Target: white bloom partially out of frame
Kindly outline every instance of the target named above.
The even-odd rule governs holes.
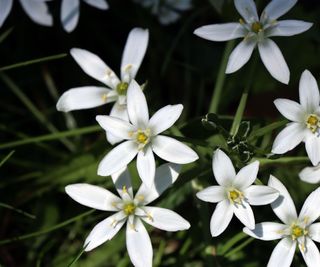
[[[301,142],[305,142],[305,147],[309,158],[314,166],[320,162],[320,106],[319,108],[320,100],[319,91],[317,83],[315,79],[309,71],[305,70],[302,74],[300,80],[299,89],[300,103],[298,103],[288,99],[276,99],[274,103],[276,107],[282,115],[291,121],[277,136],[274,141],[272,149],[272,153],[279,154],[283,154],[293,149]]]
[[[313,184],[319,183],[320,181],[320,165],[313,167],[307,167],[302,170],[299,174],[300,179],[305,182]]]
[[[66,193],[73,199],[79,203],[88,207],[104,211],[112,211],[116,213],[102,221],[95,226],[86,239],[84,246],[86,251],[90,251],[107,241],[113,238],[126,222],[126,243],[129,256],[134,266],[139,267],[152,267],[152,263],[153,253],[150,238],[142,222],[145,222],[159,229],[171,232],[188,229],[190,226],[189,222],[176,213],[168,209],[148,206],[147,205],[158,198],[166,189],[174,183],[179,174],[179,166],[172,164],[164,164],[157,169],[156,174],[157,178],[152,186],[147,188],[143,183],[134,197],[133,193],[130,175],[126,168],[117,173],[112,176],[115,185],[120,197],[115,195],[106,189],[88,184],[74,184],[66,186]]]
[[[238,70],[249,61],[255,47],[258,47],[261,59],[269,72],[275,79],[283,83],[288,84],[290,77],[290,73],[287,65],[279,48],[269,37],[278,36],[290,36],[298,34],[308,30],[312,25],[312,23],[296,20],[278,20],[278,18],[286,13],[296,4],[297,0],[272,0],[266,7],[259,18],[257,13],[257,9],[253,0],[234,0],[235,7],[242,17],[239,22],[218,24],[203,26],[193,32],[200,37],[212,41],[226,41],[243,37],[243,41],[234,49],[229,58],[227,66],[226,73],[232,73]]]
[[[198,198],[204,201],[212,203],[218,203],[211,218],[210,227],[211,235],[215,237],[221,234],[228,226],[234,214],[244,225],[253,230],[255,223],[254,215],[250,205],[264,205],[272,203],[279,196],[279,192],[271,187],[260,185],[251,185],[256,179],[259,167],[259,162],[256,161],[244,167],[236,174],[234,167],[229,157],[221,150],[218,149],[214,152],[212,164],[213,172],[218,185],[209,187],[197,193]]]
[[[184,164],[192,162],[198,159],[197,154],[190,148],[184,144],[170,137],[160,135],[160,133],[168,129],[177,121],[181,114],[183,107],[181,104],[175,105],[168,105],[158,110],[149,120],[149,113],[146,99],[139,85],[133,79],[129,86],[127,96],[128,94],[127,105],[129,118],[130,122],[125,121],[112,116],[106,116],[100,115],[95,118],[102,128],[113,135],[125,141],[117,146],[106,155],[99,164],[98,170],[98,174],[102,176],[107,176],[117,172],[132,161],[137,154],[137,168],[139,175],[144,183],[148,186],[152,185],[155,174],[155,164],[154,153],[164,160],[179,164]]]
[[[289,267],[293,259],[297,245],[308,267],[315,267],[320,266],[320,254],[318,249],[314,242],[320,242],[320,223],[314,223],[320,215],[320,187],[311,193],[305,201],[298,217],[294,204],[290,195],[285,187],[277,178],[270,176],[269,182],[268,184],[280,192],[279,198],[271,204],[273,211],[282,222],[283,223],[269,222],[265,222],[256,224],[254,229],[243,228],[243,231],[247,234],[255,238],[268,241],[271,240],[281,239],[274,249],[272,253],[267,266],[270,267]]]

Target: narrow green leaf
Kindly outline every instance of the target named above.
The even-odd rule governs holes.
[[[12,33],[13,29],[13,27],[10,28],[4,32],[4,33],[0,35],[0,43],[1,43]]]
[[[10,152],[0,163],[0,167],[2,167],[3,164],[13,155],[15,151],[14,150]]]
[[[27,217],[31,219],[36,219],[36,216],[35,216],[20,209],[18,209],[12,206],[5,203],[0,202],[0,207],[1,207],[12,210]]]
[[[69,265],[68,263],[68,267],[70,267],[74,265],[80,258],[82,254],[83,254],[85,250],[88,245],[88,243],[86,246],[81,249],[81,250],[77,255],[72,261]]]

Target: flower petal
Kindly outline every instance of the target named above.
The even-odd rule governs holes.
[[[208,25],[197,28],[194,32],[194,34],[198,36],[207,40],[214,41],[226,41],[238,38],[243,37],[245,34],[243,26],[239,23],[224,23],[222,24],[216,24]]]
[[[257,13],[257,9],[255,4],[253,0],[234,0],[235,6],[240,15],[246,20],[246,22],[250,23],[254,22],[259,21],[259,18]]]
[[[276,26],[272,27],[268,33],[267,32],[267,37],[276,36],[291,36],[299,34],[306,31],[312,27],[313,23],[311,23],[299,20],[283,20],[277,22]]]
[[[115,211],[117,210],[112,203],[116,202],[120,202],[121,199],[109,191],[101,187],[88,184],[84,183],[80,183],[76,184],[72,184],[65,187],[65,191],[72,199],[85,206],[100,210],[107,211]]]
[[[131,183],[131,177],[128,169],[127,166],[125,167],[119,171],[111,175],[113,182],[119,194],[122,198],[126,197],[125,195],[129,194],[132,199],[133,197],[133,191]]]
[[[76,27],[78,23],[80,12],[80,4],[79,0],[62,0],[61,9],[60,19],[63,26],[64,30],[68,32],[72,32]]]
[[[308,113],[314,113],[319,106],[320,100],[319,90],[318,87],[317,82],[313,75],[307,70],[305,70],[302,74],[300,79],[299,88],[300,102],[301,104],[305,109]]]
[[[102,221],[95,226],[86,239],[84,245],[86,248],[85,247],[85,251],[90,251],[95,248],[99,246],[105,242],[112,239],[122,227],[126,220],[125,220],[117,221],[117,218],[118,218],[121,212],[119,212]],[[115,220],[117,222],[115,225]]]
[[[225,199],[226,199],[226,192],[224,187],[220,186],[210,186],[201,191],[196,194],[197,197],[203,201],[208,202],[214,203],[219,202]]]
[[[320,161],[320,138],[315,135],[313,135],[305,139],[305,145],[308,156],[314,166],[318,165]]]
[[[319,242],[320,242],[320,222],[312,224],[311,224],[308,230],[309,230],[308,233],[309,235],[314,241]]]
[[[283,232],[288,226],[283,224],[272,222],[266,222],[262,223],[256,224],[254,229],[250,230],[249,228],[245,227],[243,230],[244,232],[252,237],[262,240],[268,241],[273,240],[279,239],[283,237]]]
[[[220,202],[219,202],[216,207],[212,215],[210,222],[210,227],[211,235],[214,237],[219,236],[226,229],[230,222],[233,216],[233,206],[231,205],[230,204],[228,200],[224,200]]]
[[[258,47],[260,55],[261,58],[265,66],[271,75],[277,80],[285,84],[289,83],[290,76],[290,72],[281,51],[274,41],[271,40],[267,38],[260,42],[258,43]]]
[[[1,27],[9,14],[12,8],[13,0],[3,0],[1,1],[0,2],[0,27]]]
[[[243,190],[249,186],[256,180],[259,168],[259,161],[255,161],[251,163],[244,167],[237,173],[233,182],[233,185],[237,188],[241,190]]]
[[[311,267],[314,266],[320,266],[320,254],[318,249],[316,245],[311,239],[307,237],[305,241],[305,243],[303,247],[300,245],[299,246],[300,251],[306,263],[306,265]]]
[[[275,20],[286,13],[296,4],[297,0],[272,0],[266,7],[263,12],[269,19],[270,20]]]
[[[155,207],[144,207],[145,212],[150,216],[146,217],[142,217],[143,220],[149,224],[159,229],[166,231],[171,231],[171,232],[189,229],[191,224],[178,214],[168,209],[161,208]]]
[[[83,1],[90,5],[99,9],[104,10],[108,9],[109,7],[108,3],[104,0],[85,0]]]
[[[177,105],[168,105],[158,110],[151,118],[149,122],[148,128],[152,129],[151,130],[152,135],[156,135],[168,129],[169,128],[177,121],[181,114],[183,109],[183,105],[179,104]]]
[[[279,192],[275,189],[268,186],[260,185],[252,185],[244,190],[244,194],[248,201],[250,205],[264,205],[269,204],[276,200],[279,196]]]
[[[126,243],[129,256],[131,261],[134,266],[139,267],[152,267],[152,261],[153,253],[151,241],[147,231],[146,230],[140,219],[137,219],[135,225],[133,226],[128,223],[126,230]]]
[[[245,201],[243,201],[242,204],[239,204],[233,205],[233,210],[235,215],[246,227],[250,229],[254,229],[255,225],[255,221],[253,212],[251,206]]]
[[[137,169],[140,177],[143,183],[145,183],[147,187],[152,187],[155,176],[155,168],[156,170],[154,155],[150,146],[149,146],[143,151],[139,151],[137,158]]]
[[[285,267],[290,267],[290,266],[292,262],[296,247],[296,241],[292,241],[291,238],[287,237],[289,238],[283,238],[277,245],[274,249],[269,260],[267,267],[280,267],[278,266]]]
[[[198,155],[190,148],[186,145],[170,137],[159,135],[152,139],[152,148],[154,152],[155,153],[161,158],[166,161],[175,163],[180,164],[185,164],[193,162],[197,160],[198,159]]]
[[[271,202],[271,206],[274,212],[281,221],[286,224],[290,225],[293,221],[297,219],[297,214],[295,206],[291,197],[289,193],[283,184],[275,177],[271,175],[270,176],[268,183],[268,187],[269,186],[279,191],[279,196],[272,204]]]
[[[233,182],[236,175],[235,170],[232,163],[230,159],[222,150],[218,149],[214,152],[213,156],[212,167],[214,176],[219,185],[224,186],[231,186]]]
[[[132,141],[127,141],[125,142],[120,144],[111,150],[102,160],[99,164],[98,169],[98,175],[103,176],[108,176],[115,173],[119,171],[131,162],[132,159],[136,156],[138,152],[138,148],[136,143]]]
[[[292,121],[297,122],[302,122],[304,121],[305,111],[302,106],[298,103],[294,101],[287,99],[276,99],[274,102],[275,105],[279,112],[286,118]]]
[[[320,165],[319,165],[315,167],[307,167],[302,170],[299,174],[300,179],[305,182],[315,184],[320,182]]]
[[[130,31],[127,40],[123,54],[121,65],[121,76],[123,81],[131,81],[131,79],[134,79],[144,57],[147,49],[149,37],[149,33],[148,29],[135,28]]]
[[[248,62],[256,45],[255,41],[250,39],[246,39],[242,41],[241,41],[232,52],[229,57],[227,66],[226,71],[227,74],[229,74],[237,71],[238,70]]]
[[[308,225],[313,223],[320,215],[320,204],[319,206],[320,200],[320,188],[319,188],[315,190],[307,197],[307,198],[304,203],[299,215],[299,220],[304,221],[308,224]]]
[[[41,25],[46,26],[52,26],[53,24],[53,17],[50,13],[46,2],[45,1],[25,0],[20,2],[24,10],[33,21]]]

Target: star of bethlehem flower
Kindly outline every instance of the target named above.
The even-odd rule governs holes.
[[[302,170],[299,174],[300,179],[305,182],[313,184],[319,183],[320,181],[320,165],[318,165],[314,167],[307,167]]]
[[[60,17],[62,25],[65,31],[69,32],[69,33],[73,31],[76,27],[77,26],[80,14],[80,0],[62,0],[61,11]],[[103,10],[107,10],[109,7],[108,3],[104,0],[83,0],[83,1],[92,6],[99,9]]]
[[[225,41],[239,38],[243,38],[242,42],[234,49],[229,58],[226,70],[226,73],[232,73],[238,70],[249,61],[255,47],[258,47],[260,56],[265,66],[271,75],[277,80],[283,83],[288,84],[290,77],[290,73],[287,65],[279,48],[269,37],[278,36],[290,36],[298,34],[308,30],[312,25],[312,23],[296,20],[278,20],[278,18],[286,13],[296,4],[297,0],[273,0],[266,6],[259,19],[256,6],[253,0],[234,0],[235,7],[242,17],[238,23],[228,23],[209,25],[196,29],[194,33],[200,37],[212,41]]]
[[[198,198],[204,201],[212,203],[218,203],[211,218],[210,227],[211,235],[215,237],[221,234],[228,226],[234,214],[243,224],[249,228],[253,229],[255,224],[254,215],[250,205],[266,205],[276,200],[279,195],[278,191],[270,187],[261,185],[251,185],[256,179],[259,167],[259,162],[256,161],[244,167],[236,174],[234,167],[229,157],[221,150],[218,149],[214,152],[212,166],[214,176],[219,185],[215,186],[211,186],[197,193]]]
[[[319,91],[316,80],[308,70],[305,70],[300,77],[299,90],[300,104],[288,99],[276,99],[274,103],[276,107],[282,115],[291,121],[277,136],[274,141],[272,149],[272,153],[279,154],[283,154],[295,148],[299,143],[304,142],[307,153],[313,165],[317,165],[320,161],[320,109],[319,105],[320,101]]]
[[[198,159],[197,154],[190,148],[184,144],[170,137],[159,134],[172,126],[180,116],[183,108],[182,104],[174,105],[168,105],[158,110],[149,120],[149,114],[146,99],[140,87],[136,81],[132,80],[129,86],[127,94],[127,107],[130,122],[111,116],[98,115],[96,119],[102,128],[113,135],[125,141],[114,148],[103,158],[98,167],[98,174],[102,176],[108,176],[118,171],[128,164],[137,156],[137,168],[139,175],[144,183],[148,186],[152,185],[155,174],[155,164],[154,153],[166,161],[179,164],[184,164],[192,162]]]
[[[243,231],[247,234],[255,238],[267,241],[281,239],[274,249],[272,253],[267,266],[270,267],[289,267],[293,259],[297,245],[308,267],[315,267],[320,266],[320,254],[318,249],[314,242],[320,242],[320,223],[314,223],[320,215],[320,188],[312,192],[305,201],[298,217],[296,208],[290,195],[285,187],[277,178],[270,176],[268,185],[276,189],[280,192],[279,198],[271,204],[273,211],[282,222],[283,223],[269,222],[258,223],[253,230],[246,228]]]
[[[134,79],[137,73],[145,54],[147,48],[149,36],[148,30],[146,30],[139,28],[134,28],[129,34],[125,47],[121,63],[121,79],[97,56],[89,51],[77,48],[71,49],[71,55],[81,67],[85,73],[106,85],[108,87],[89,86],[79,87],[70,89],[61,96],[57,103],[57,110],[66,112],[74,110],[88,109],[103,105],[111,102],[115,102],[111,110],[110,115],[125,120],[129,120],[127,112],[126,102],[127,88],[132,79]],[[107,140],[113,145],[121,140],[107,132]]]
[[[53,18],[49,11],[46,1],[47,2],[51,0],[20,0],[20,3],[23,9],[30,18],[33,21],[38,24],[45,26],[52,26],[53,24]],[[0,3],[0,27],[1,27],[8,16],[12,8],[13,4],[13,0],[1,0]]]
[[[157,169],[156,174],[157,178],[151,187],[146,187],[143,183],[134,197],[133,193],[130,176],[126,168],[111,176],[113,180],[120,197],[103,188],[88,184],[75,184],[69,185],[65,188],[66,192],[72,199],[85,206],[104,211],[112,211],[116,213],[102,221],[95,226],[86,239],[84,245],[85,251],[89,251],[112,239],[126,222],[126,244],[129,256],[134,266],[139,267],[152,267],[152,260],[153,254],[151,241],[142,221],[162,230],[175,232],[173,231],[185,230],[190,227],[190,223],[176,213],[168,209],[148,206],[151,202],[157,199],[168,187],[174,183],[178,176],[179,172],[179,166],[172,164],[164,164]]]

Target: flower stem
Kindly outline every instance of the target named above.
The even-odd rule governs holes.
[[[299,163],[303,163],[308,162],[310,161],[308,157],[304,157],[300,156],[302,157],[284,157],[276,159],[260,158],[253,158],[252,161],[257,160],[260,162],[260,166],[264,165],[277,164],[286,164]]]

